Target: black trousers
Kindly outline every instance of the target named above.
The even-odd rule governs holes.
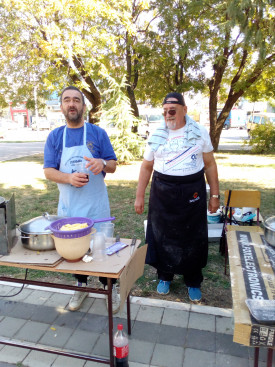
[[[85,283],[87,284],[88,275],[87,277],[87,275],[77,274],[73,274],[73,275],[76,279],[77,281],[81,283]],[[107,286],[107,278],[105,277],[99,277],[100,282],[105,286]],[[115,284],[116,283],[116,279],[112,278],[111,281],[112,279],[112,284]]]
[[[189,287],[200,288],[200,286],[203,280],[203,277],[201,268],[198,268],[191,272],[189,271],[185,273],[183,273],[184,281],[184,282],[188,288]],[[174,274],[172,273],[165,272],[157,269],[158,279],[165,281],[172,281],[174,276]]]

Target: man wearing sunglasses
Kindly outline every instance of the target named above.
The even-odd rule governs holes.
[[[163,113],[166,124],[156,129],[149,138],[140,172],[135,204],[135,209],[138,214],[142,214],[144,210],[144,197],[146,188],[153,172],[150,195],[146,240],[148,247],[146,263],[156,267],[159,281],[156,291],[161,294],[168,294],[174,274],[182,274],[187,287],[190,300],[198,303],[202,297],[200,288],[203,280],[202,269],[207,264],[208,250],[207,207],[206,188],[204,175],[206,176],[210,189],[210,197],[208,207],[209,212],[216,212],[219,207],[219,188],[217,168],[213,153],[213,147],[208,132],[204,127],[199,125],[187,115],[187,107],[181,94],[174,92],[166,95],[163,104]]]

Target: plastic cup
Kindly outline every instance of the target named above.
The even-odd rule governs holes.
[[[101,223],[100,228],[100,232],[104,233],[105,236],[106,246],[111,246],[109,245],[113,244],[114,230],[114,223],[108,222],[104,222],[106,223]]]
[[[83,161],[81,162],[76,163],[74,167],[75,167],[75,169],[78,173],[82,173],[86,174],[86,177],[89,181],[89,176],[90,172],[88,168],[86,168],[87,161]]]
[[[106,244],[105,237],[104,233],[100,232],[96,232],[94,235],[93,239],[92,252],[92,256],[95,261],[104,261],[106,258]]]

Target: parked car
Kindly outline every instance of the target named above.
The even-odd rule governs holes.
[[[275,125],[275,113],[255,113],[251,115],[250,114],[247,124],[247,129],[248,135],[251,130],[252,130],[258,125],[262,125],[266,123],[273,123],[271,124]]]
[[[246,127],[247,113],[245,110],[239,109],[232,109],[231,112],[231,126],[229,127],[234,128],[245,129]]]
[[[148,109],[148,111],[144,111],[140,114],[141,122],[139,125],[138,130],[139,135],[140,135],[145,138],[149,138],[148,137],[159,125],[165,121],[161,109],[157,109],[151,108],[153,109]]]
[[[51,126],[50,120],[49,122],[46,118],[41,117],[38,121],[38,126],[34,118],[33,119],[31,126],[32,130],[36,130],[34,131],[41,130],[39,131],[46,130],[50,130]]]

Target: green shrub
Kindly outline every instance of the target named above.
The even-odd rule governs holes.
[[[252,146],[251,152],[254,153],[274,153],[275,151],[275,126],[271,123],[264,123],[266,124],[256,126],[253,130],[250,131],[250,138],[249,140],[245,140],[244,144],[251,146]]]

